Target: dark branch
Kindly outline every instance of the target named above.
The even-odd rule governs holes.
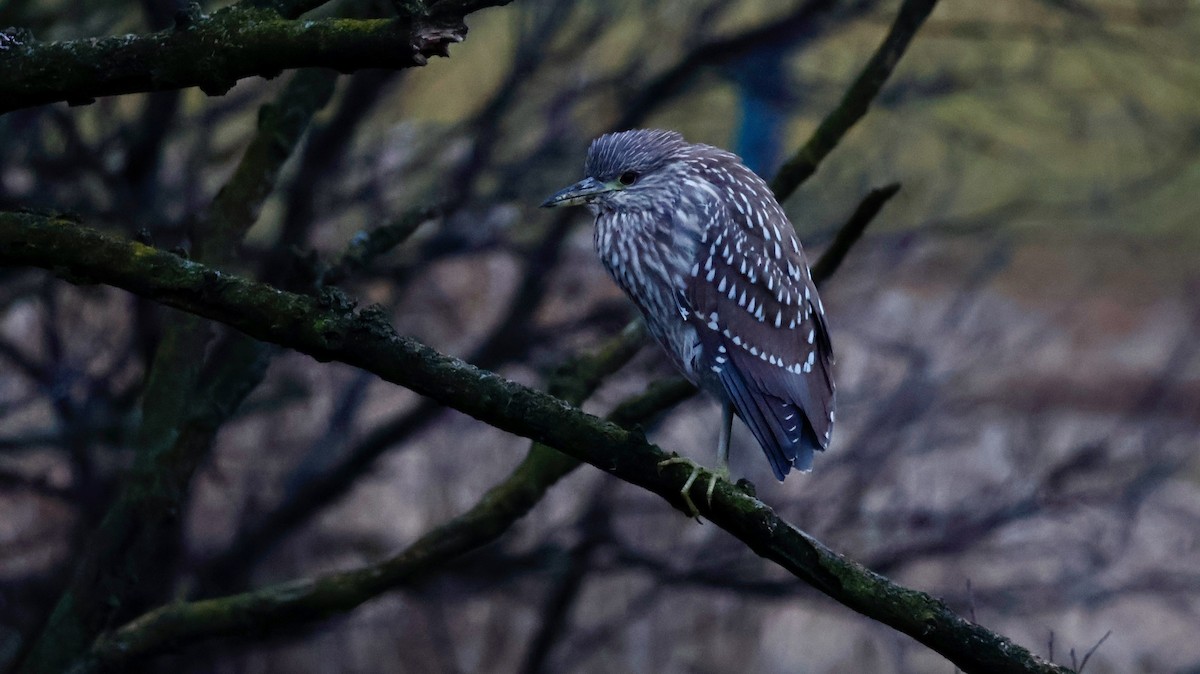
[[[289,159],[316,113],[323,109],[333,95],[337,75],[327,70],[302,70],[293,76],[276,102],[265,105],[259,111],[256,134],[247,147],[234,173],[213,200],[207,218],[207,226],[197,234],[197,243],[193,255],[209,264],[223,266],[237,257],[238,246],[245,234],[258,219],[264,202],[275,190],[278,178],[285,162]]]
[[[665,454],[639,434],[596,418],[559,400],[437,352],[415,340],[397,335],[380,311],[357,311],[340,293],[328,292],[319,298],[296,295],[234,276],[138,243],[121,241],[70,221],[25,213],[0,214],[0,264],[42,267],[75,282],[97,282],[119,287],[191,313],[223,322],[259,339],[296,349],[321,360],[336,360],[359,367],[506,431],[541,442],[654,493],[683,510],[679,489],[689,471],[680,466],[658,471]],[[965,672],[1065,672],[1018,645],[955,614],[940,600],[904,587],[843,558],[781,518],[766,505],[725,482],[718,482],[711,509],[703,506],[706,517],[758,553],[848,607],[907,634],[945,656]],[[144,632],[178,629],[181,620],[198,634],[214,634],[256,626],[262,618],[305,621],[360,603],[396,583],[428,569],[430,562],[459,554],[474,545],[474,539],[440,529],[441,536],[421,542],[397,558],[359,570],[285,584],[234,597],[166,607],[141,619]]]
[[[336,285],[352,274],[368,266],[373,260],[391,251],[409,238],[425,223],[441,216],[441,207],[423,207],[408,211],[393,221],[377,228],[356,233],[337,262],[324,272],[321,279],[322,285]]]
[[[464,40],[467,29],[463,21],[465,14],[485,6],[501,6],[511,0],[492,0],[488,2],[441,3],[431,13],[390,19],[346,19],[288,20],[269,9],[237,4],[206,16],[196,16],[169,29],[149,34],[42,43],[27,37],[0,53],[0,113],[60,101],[83,105],[103,96],[198,87],[213,96],[225,93],[241,78],[253,76],[274,77],[284,70],[308,67],[333,69],[345,73],[367,68],[399,69],[424,65],[431,56],[447,56],[449,45]]]

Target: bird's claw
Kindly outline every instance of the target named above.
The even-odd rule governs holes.
[[[690,496],[690,491],[699,476],[703,473],[708,473],[708,484],[706,490],[706,502],[711,510],[712,498],[718,478],[729,481],[728,469],[723,466],[714,471],[705,468],[690,458],[675,456],[657,463],[660,472],[665,466],[680,464],[690,466],[692,470],[682,487],[680,493],[689,511],[689,516],[698,519],[700,514]]]

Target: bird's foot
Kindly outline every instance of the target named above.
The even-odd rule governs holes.
[[[728,482],[729,478],[728,467],[722,466],[715,471],[705,468],[690,458],[674,456],[657,464],[660,471],[667,466],[679,464],[690,466],[692,470],[682,487],[680,493],[688,509],[690,517],[699,519],[699,512],[691,498],[690,491],[699,476],[704,473],[708,473],[708,482],[706,490],[706,500],[710,509],[717,480],[722,479]]]
[[[718,478],[730,483],[730,477],[729,470],[727,465],[722,464],[716,470],[711,472],[709,483],[706,490],[706,497],[709,508],[711,509],[712,503],[712,498]]]

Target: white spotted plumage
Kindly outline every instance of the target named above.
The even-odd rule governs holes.
[[[833,358],[823,309],[795,231],[767,185],[732,154],[711,146],[688,143],[676,132],[638,130],[602,136],[590,146],[586,168],[588,177],[603,183],[631,171],[637,178],[631,186],[602,194],[588,204],[596,215],[595,245],[608,271],[641,310],[651,331],[686,377],[716,397],[732,405],[762,446],[781,481],[791,468],[810,469],[814,452],[828,447],[834,416]]]

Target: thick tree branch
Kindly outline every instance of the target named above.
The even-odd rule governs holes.
[[[491,0],[483,2],[438,3],[432,10],[391,19],[343,19],[293,20],[281,17],[275,10],[247,5],[235,5],[207,15],[180,15],[176,27],[148,34],[42,43],[25,34],[14,38],[0,54],[0,114],[17,109],[62,101],[83,105],[101,96],[199,87],[211,96],[225,93],[241,78],[253,76],[273,77],[288,69],[311,67],[350,72],[366,68],[399,69],[424,65],[431,56],[447,56],[450,43],[461,42],[466,34],[465,15],[483,7],[504,5],[512,0]]]
[[[413,339],[397,336],[380,311],[358,310],[338,292],[326,292],[320,299],[292,294],[222,272],[134,242],[121,241],[70,221],[25,213],[0,213],[0,264],[43,267],[70,281],[106,283],[230,325],[256,338],[299,350],[321,360],[336,360],[357,366],[501,429],[543,443],[657,494],[683,510],[678,490],[688,471],[679,465],[659,473],[658,464],[666,456],[640,434],[593,417],[561,401],[439,353]],[[766,505],[725,482],[718,482],[711,509],[698,497],[707,518],[789,572],[848,607],[907,634],[945,656],[965,672],[1064,672],[1010,641],[960,617],[934,597],[898,585],[842,557],[782,519]],[[246,629],[262,618],[314,617],[373,596],[385,587],[425,570],[430,561],[467,544],[455,529],[411,548],[398,558],[364,569],[268,588],[244,595],[184,605],[206,617],[197,628]],[[175,625],[165,613],[146,624]],[[281,604],[290,610],[279,616]]]
[[[821,161],[829,154],[845,135],[867,112],[871,103],[882,88],[906,50],[913,37],[935,6],[938,0],[905,0],[887,35],[843,97],[837,108],[826,117],[803,147],[782,166],[770,185],[780,201],[785,200],[801,184],[813,174]]]

